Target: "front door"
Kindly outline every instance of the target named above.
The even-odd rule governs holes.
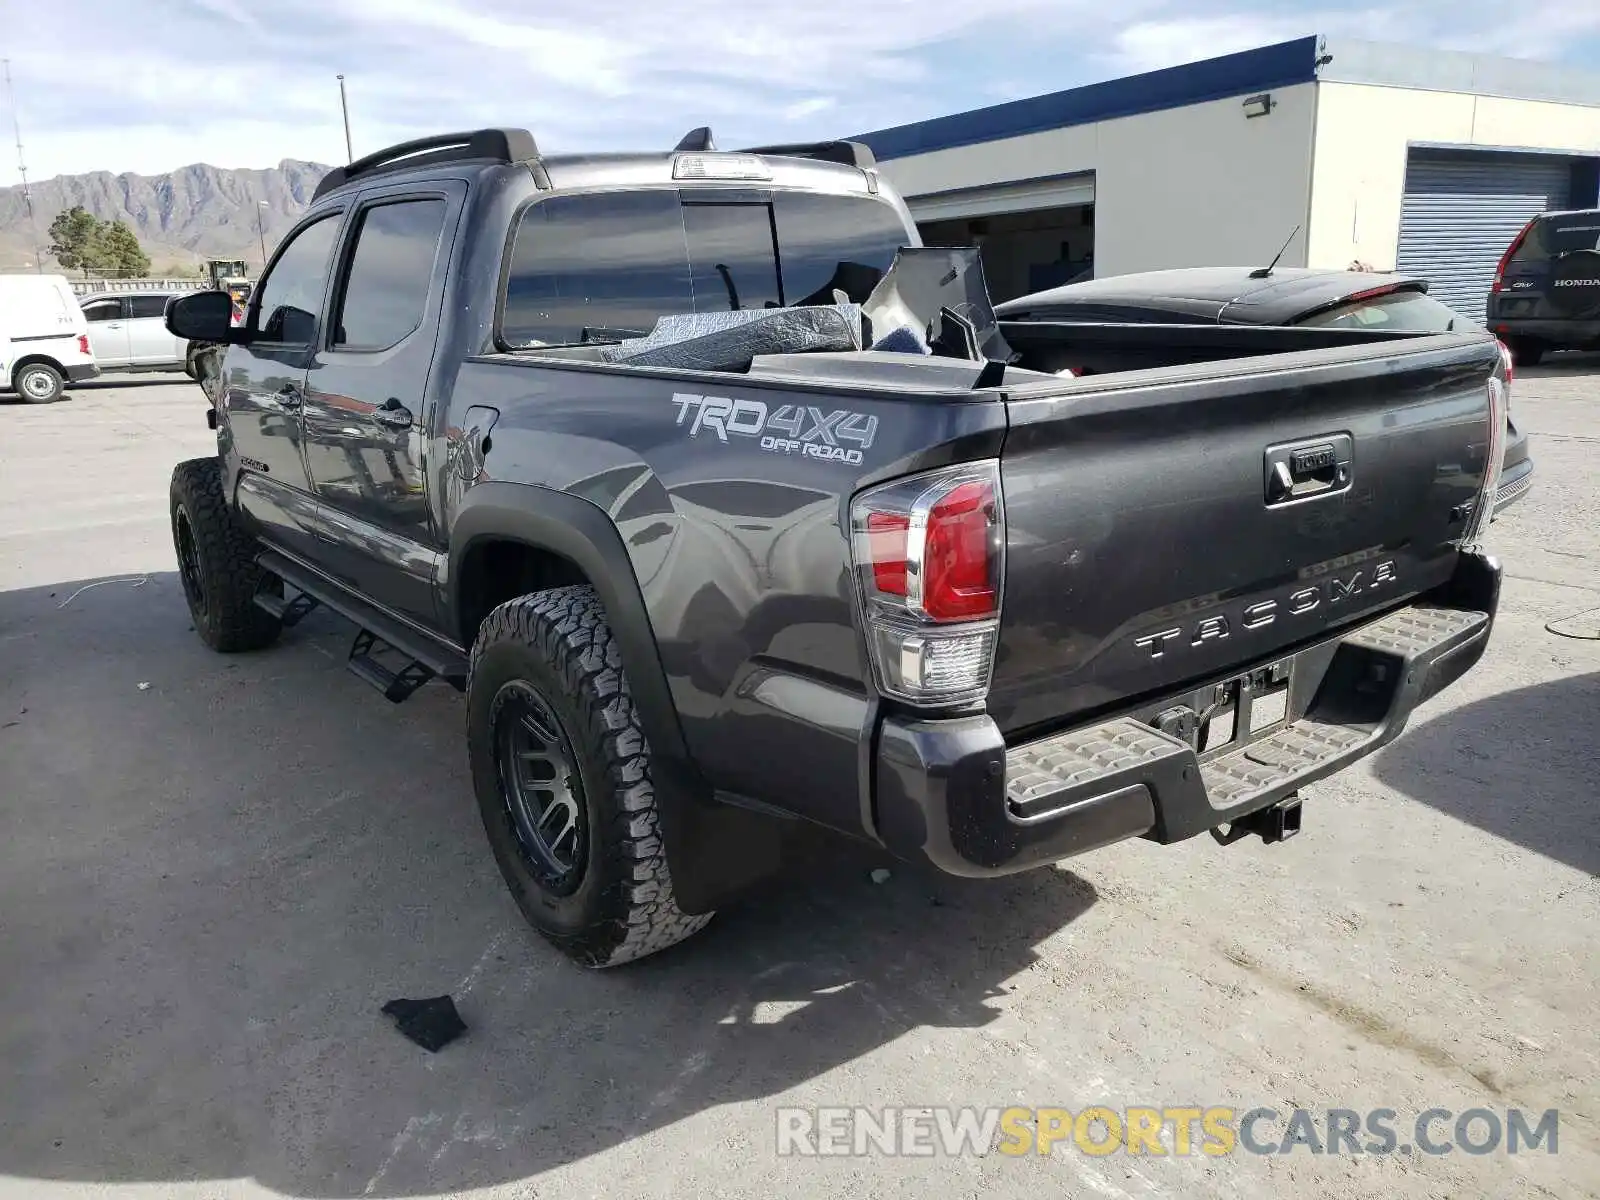
[[[315,557],[317,516],[302,446],[302,410],[306,370],[320,329],[332,259],[345,212],[321,213],[289,235],[267,269],[247,315],[250,344],[229,346],[222,364],[219,444],[240,471],[237,490],[239,507],[261,526],[264,536],[289,552]]]
[[[363,191],[349,225],[326,333],[310,361],[305,388],[304,421],[308,467],[329,544],[324,550],[326,568],[346,585],[416,624],[434,626],[433,580],[440,548],[434,536],[424,482],[428,385],[438,333],[446,264],[466,187],[461,182],[444,182]]]

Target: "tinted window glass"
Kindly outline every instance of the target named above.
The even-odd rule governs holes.
[[[773,238],[771,208],[764,204],[696,204],[683,206],[682,216],[688,242],[695,310],[702,313],[777,306],[781,303]]]
[[[334,347],[377,350],[394,346],[422,324],[446,211],[444,199],[424,199],[386,204],[367,209],[362,216],[335,326]]]
[[[305,228],[287,245],[258,289],[257,326],[263,340],[291,344],[309,344],[314,335],[316,322],[321,313],[328,268],[340,223],[339,214],[332,214]]]
[[[510,345],[577,343],[589,336],[620,336],[649,333],[660,315],[695,311],[680,205],[676,193],[664,190],[554,197],[527,208],[516,232],[502,318],[502,335]]]
[[[1600,249],[1600,211],[1546,219],[1536,221],[1510,261],[1517,264],[1537,264],[1577,251],[1592,251]]]
[[[1404,331],[1445,332],[1481,331],[1482,327],[1425,294],[1413,291],[1404,291],[1345,304],[1310,316],[1296,323],[1307,326],[1338,328],[1380,328]]]
[[[831,289],[842,288],[853,302],[864,302],[875,284],[892,263],[896,252],[912,240],[896,211],[888,203],[864,197],[848,197],[779,192],[773,199],[785,298],[789,305],[832,303]]]
[[[163,318],[168,297],[163,295],[160,296],[134,296],[129,298],[130,316],[135,319],[146,318]]]
[[[87,321],[93,323],[120,319],[123,315],[123,301],[119,299],[109,299],[95,302],[84,307],[83,311]]]

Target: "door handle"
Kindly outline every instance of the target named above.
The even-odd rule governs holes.
[[[391,397],[384,404],[373,410],[372,417],[377,423],[396,428],[409,427],[413,421],[413,414],[395,398]]]

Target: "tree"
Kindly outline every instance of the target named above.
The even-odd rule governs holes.
[[[125,222],[117,220],[107,225],[102,225],[97,243],[92,252],[94,260],[89,265],[104,269],[115,270],[125,275],[136,276],[148,274],[151,268],[151,261],[140,245],[135,234]]]
[[[65,269],[86,269],[96,264],[93,261],[102,223],[80,205],[61,212],[52,222],[48,232],[51,238],[50,252]]]

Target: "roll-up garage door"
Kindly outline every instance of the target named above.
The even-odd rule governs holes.
[[[1408,158],[1396,269],[1428,279],[1431,295],[1473,321],[1485,319],[1487,296],[1499,258],[1528,220],[1543,211],[1567,205],[1571,181],[1571,159],[1493,152],[1457,153],[1412,150]]]

